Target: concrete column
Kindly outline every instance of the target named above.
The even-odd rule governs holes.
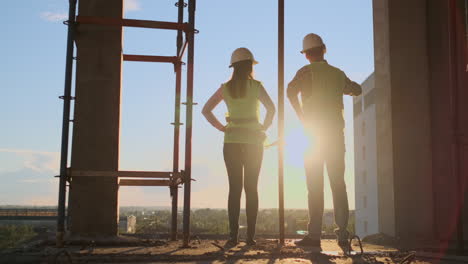
[[[71,167],[75,170],[117,171],[119,164],[119,144],[122,54],[122,28],[94,25],[79,25],[77,39],[76,98],[72,146]],[[72,234],[85,235],[117,235],[118,229],[118,178],[88,177],[74,177],[72,181],[70,192],[69,210],[71,215],[70,228]],[[123,0],[79,0],[79,15],[90,16],[121,18],[123,14]]]
[[[431,152],[431,124],[428,53],[427,46],[427,8],[425,0],[374,0],[375,62],[375,69],[377,96],[378,155],[379,187],[379,217],[382,231],[400,238],[406,243],[421,242],[431,240],[433,236],[433,197]]]
[[[388,7],[387,1],[377,0],[373,2],[374,24],[374,47],[375,69],[374,76],[375,80],[376,108],[376,126],[377,160],[378,192],[378,204],[379,210],[378,215],[380,232],[391,236],[395,236],[395,219],[394,196],[394,183],[393,179],[394,175],[393,162],[393,143],[391,101],[391,89],[390,56],[389,42]]]

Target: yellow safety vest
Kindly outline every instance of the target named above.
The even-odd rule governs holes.
[[[259,144],[263,144],[264,138],[264,134],[262,130],[262,126],[259,122],[260,116],[260,107],[259,94],[261,86],[261,82],[251,79],[247,81],[246,93],[244,97],[240,98],[233,98],[230,94],[228,85],[224,84],[222,86],[223,97],[228,109],[228,113],[225,115],[228,122],[224,138],[224,143],[238,143]]]

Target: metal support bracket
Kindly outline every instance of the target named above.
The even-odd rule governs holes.
[[[184,9],[185,8],[189,5],[185,2],[183,4]],[[179,7],[179,3],[177,1],[175,4],[176,7]]]
[[[66,100],[64,99],[69,100],[74,100],[77,98],[73,96],[67,96],[61,95],[63,96],[59,96],[59,99]]]
[[[186,63],[180,60],[182,59],[179,57],[178,56],[177,62],[176,60],[173,64],[174,68],[174,72],[177,73],[177,69],[181,64],[182,66],[186,65]]]
[[[188,179],[186,173],[185,175],[185,171],[183,170],[181,170],[181,176],[184,184],[189,181],[196,181],[196,180],[192,178]]]
[[[62,22],[63,24],[67,26],[72,25],[76,25],[76,23],[72,22],[71,24],[69,20],[66,20]]]

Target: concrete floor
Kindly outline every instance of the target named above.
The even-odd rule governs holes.
[[[242,242],[236,247],[223,250],[218,247],[224,245],[225,241],[209,240],[196,240],[190,243],[191,248],[180,248],[180,242],[169,242],[153,240],[145,240],[140,245],[114,246],[99,246],[93,245],[77,246],[69,246],[64,250],[49,246],[40,245],[2,253],[0,257],[0,263],[146,263],[194,263],[201,264],[210,263],[214,264],[223,263],[258,263],[262,264],[295,263],[331,264],[336,263],[371,264],[386,264],[401,263],[401,261],[412,252],[402,252],[393,248],[364,244],[365,255],[344,256],[334,240],[322,240],[322,249],[300,248],[295,246],[292,240],[287,240],[284,246],[279,246],[276,240],[258,240],[257,246],[249,247]],[[443,264],[468,263],[468,258],[446,256],[441,258],[434,255],[417,253],[412,263]],[[66,256],[67,252],[73,261],[70,262]],[[359,249],[358,245],[354,244],[353,249]],[[54,261],[59,252],[63,253],[57,257],[57,262]]]

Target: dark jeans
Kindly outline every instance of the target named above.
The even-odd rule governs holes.
[[[229,182],[228,213],[229,217],[230,235],[232,239],[238,239],[240,204],[242,189],[244,188],[246,196],[247,231],[247,239],[253,239],[255,235],[255,231],[258,208],[258,198],[257,185],[263,157],[263,144],[257,144],[225,143],[223,150],[224,158],[228,176]]]
[[[333,199],[335,222],[338,227],[335,231],[339,240],[347,239],[349,235],[347,228],[349,215],[349,211],[346,187],[344,179],[345,165],[345,158],[344,135],[341,126],[323,126],[319,128],[310,128],[306,129],[308,136],[312,143],[305,157],[305,166],[308,194],[309,222],[308,226],[309,236],[313,239],[320,239],[322,226],[322,220],[324,209],[324,165],[326,165],[330,183]]]

